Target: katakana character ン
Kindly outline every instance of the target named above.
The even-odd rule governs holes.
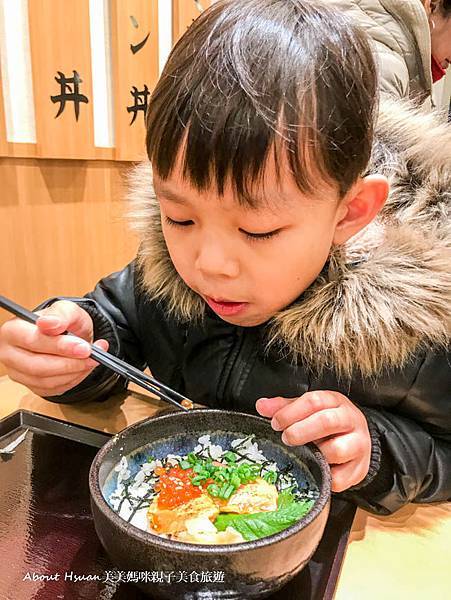
[[[133,54],[135,54],[137,53],[143,48],[150,36],[150,31],[145,38],[142,41],[135,45],[131,44],[130,43],[130,48]]]

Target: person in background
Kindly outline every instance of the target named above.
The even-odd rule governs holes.
[[[444,76],[451,60],[451,0],[332,0],[335,4],[352,16],[355,21],[364,28],[372,40],[379,69],[381,92],[400,98],[407,98],[433,106],[432,97],[432,85]]]

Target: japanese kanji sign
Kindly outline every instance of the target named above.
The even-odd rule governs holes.
[[[114,85],[116,146],[116,158],[120,160],[134,160],[145,155],[145,115],[149,97],[158,79],[158,3],[145,0],[113,0],[112,25],[113,59],[117,67]]]
[[[92,78],[90,38],[89,0],[66,0],[62,3],[51,0],[33,0],[28,7],[36,124],[37,156],[49,158],[95,158],[99,155],[93,143]]]
[[[80,103],[88,103],[89,101],[87,97],[80,92],[80,85],[82,81],[78,72],[74,70],[73,73],[73,77],[66,77],[65,74],[58,71],[58,76],[55,77],[55,81],[60,85],[60,92],[58,95],[50,96],[51,102],[60,104],[58,112],[55,118],[58,118],[64,110],[67,102],[73,103],[75,118],[78,122],[80,109]]]

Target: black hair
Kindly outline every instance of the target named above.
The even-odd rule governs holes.
[[[439,9],[446,18],[450,18],[451,16],[451,0],[439,0],[438,5]]]
[[[221,195],[228,180],[241,201],[252,205],[252,186],[261,182],[268,154],[273,151],[279,175],[281,152],[285,152],[296,184],[302,192],[310,193],[318,188],[318,179],[335,186],[342,197],[365,170],[370,157],[377,98],[377,78],[375,65],[366,35],[348,17],[321,0],[218,0],[198,18],[174,47],[150,100],[147,115],[147,153],[157,174],[163,179],[170,176],[179,152],[183,149],[183,175],[200,191],[214,182]]]

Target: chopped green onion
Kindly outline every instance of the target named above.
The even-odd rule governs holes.
[[[213,481],[206,488],[210,495],[222,498],[227,499],[243,484],[254,481],[257,477],[261,476],[263,465],[247,462],[247,461],[236,464],[239,456],[236,452],[230,451],[223,454],[222,460],[227,462],[220,465],[214,465],[212,459],[197,455],[193,452],[189,453],[186,458],[180,461],[179,466],[184,469],[192,468],[195,476],[190,479],[194,486],[198,486],[208,481]],[[273,482],[276,473],[268,472],[264,477],[269,483]]]
[[[267,472],[263,475],[263,479],[264,479],[270,484],[274,484],[277,480],[277,473],[273,471],[269,471],[271,472]]]
[[[227,483],[226,483],[222,485],[219,492],[219,497],[225,499],[225,494],[228,488],[229,487]]]
[[[188,462],[193,465],[194,464],[198,462],[198,457],[192,452],[188,454],[187,458]]]
[[[219,495],[219,486],[215,484],[210,484],[207,486],[207,490],[210,495],[216,497]]]
[[[228,462],[236,462],[237,458],[237,456],[234,452],[230,451],[229,451],[225,453],[223,458]]]
[[[228,500],[235,491],[235,487],[233,485],[229,485],[226,489],[223,496],[224,499]]]
[[[230,479],[230,483],[236,488],[237,488],[241,485],[241,481],[240,477],[237,473],[233,473],[231,478]]]

